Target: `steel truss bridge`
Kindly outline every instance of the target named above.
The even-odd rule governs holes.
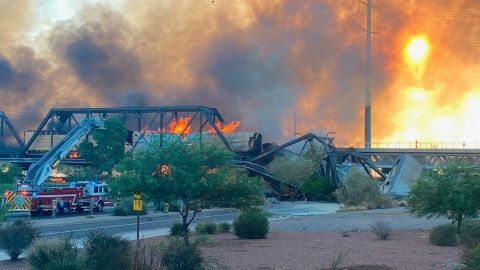
[[[443,149],[434,148],[430,149],[404,148],[406,149],[386,148],[358,148],[358,151],[374,163],[378,167],[384,169],[391,169],[394,164],[401,155],[407,154],[416,159],[423,168],[435,168],[451,162],[461,163],[466,162],[480,166],[480,149],[453,149],[449,148]]]
[[[175,140],[180,140],[181,136],[175,136],[170,133],[172,126],[177,124],[180,118],[188,119],[180,133],[188,131],[193,133],[198,132],[198,139],[202,140],[203,131],[212,130],[228,150],[235,151],[217,125],[226,123],[217,109],[203,106],[159,106],[157,107],[128,107],[106,108],[54,108],[50,110],[28,141],[24,142],[20,137],[12,124],[4,113],[0,112],[0,161],[16,163],[26,167],[40,158],[45,152],[36,151],[31,147],[40,136],[49,136],[49,147],[52,148],[55,144],[54,136],[66,134],[77,125],[85,117],[99,117],[103,118],[112,117],[120,120],[128,130],[139,134],[138,138],[129,142],[134,149],[138,144],[146,141],[147,133],[154,131],[160,138],[160,144]],[[400,155],[409,154],[418,160],[425,168],[434,167],[452,161],[469,161],[480,165],[480,150],[456,149],[400,149],[378,148],[336,148],[332,138],[319,136],[310,133],[269,149],[250,152],[236,152],[236,160],[233,165],[248,170],[251,174],[262,175],[276,190],[286,186],[293,190],[299,190],[295,184],[278,179],[265,167],[275,156],[281,154],[288,147],[298,144],[302,144],[300,154],[306,149],[313,144],[319,145],[323,152],[323,157],[317,169],[318,174],[329,178],[334,184],[339,184],[340,180],[336,168],[338,164],[348,161],[360,164],[368,174],[374,173],[382,179],[386,177],[383,169],[390,169]],[[68,164],[89,165],[84,159],[63,159],[62,163]]]

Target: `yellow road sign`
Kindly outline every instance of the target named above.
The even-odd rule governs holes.
[[[144,201],[135,199],[134,201],[133,199],[133,210],[136,211],[142,211],[143,206],[143,202]]]

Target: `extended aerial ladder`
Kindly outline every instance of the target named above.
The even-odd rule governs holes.
[[[53,169],[69,152],[79,141],[81,139],[89,133],[92,129],[103,128],[103,119],[88,117],[82,120],[77,126],[68,132],[66,136],[41,158],[30,166],[25,177],[24,178],[21,185],[22,189],[38,190],[42,185],[45,180],[49,177]]]

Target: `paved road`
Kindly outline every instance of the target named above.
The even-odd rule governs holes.
[[[59,217],[55,219],[49,218],[36,218],[32,220],[39,226],[42,236],[48,237],[57,236],[62,234],[71,235],[73,239],[83,238],[91,231],[98,229],[103,229],[109,232],[126,235],[130,238],[136,235],[136,216],[118,217],[103,214],[91,216],[87,215],[75,216]],[[305,203],[283,203],[272,205],[266,207],[272,218],[282,218],[301,215],[317,215],[335,212],[338,208],[338,204],[328,203]],[[161,213],[155,213],[145,216],[141,216],[140,221],[141,234],[145,236],[165,235],[170,227],[175,223],[181,222],[180,214],[172,212],[167,214]],[[231,222],[238,211],[231,209],[210,209],[205,210],[198,214],[192,225],[208,221],[221,222]]]
[[[272,231],[336,231],[347,230],[352,231],[354,230],[367,231],[371,229],[371,225],[377,220],[383,220],[389,222],[394,230],[429,229],[438,225],[450,222],[444,217],[428,219],[424,217],[416,217],[409,213],[406,208],[400,207],[399,208],[379,209],[363,211],[346,212],[338,213],[331,213],[322,215],[296,216],[292,216],[288,218],[274,218],[270,220],[270,227]]]
[[[391,223],[393,229],[401,230],[408,229],[428,229],[434,226],[449,222],[444,218],[419,218],[412,215],[404,208],[396,208],[336,213],[340,205],[332,203],[283,202],[278,204],[269,205],[265,207],[270,214],[270,226],[272,231],[299,231],[303,230],[312,231],[320,230],[325,231],[356,230],[370,230],[371,225],[379,218]],[[136,216],[121,217],[111,216],[107,209],[107,214],[97,214],[92,217],[88,215],[60,217],[55,219],[49,218],[36,218],[32,219],[39,227],[42,235],[48,237],[64,234],[70,235],[75,239],[83,238],[91,231],[98,229],[104,229],[110,232],[120,234],[132,239],[136,237]],[[175,223],[181,222],[179,213],[154,213],[140,218],[141,235],[147,237],[167,234],[170,227]],[[211,209],[204,211],[198,215],[193,224],[209,221],[220,222],[231,222],[234,218],[236,211],[232,209]]]
[[[34,221],[39,226],[42,236],[47,237],[62,235],[71,235],[73,239],[84,238],[90,232],[94,230],[100,229],[117,234],[126,234],[136,232],[136,216],[118,217],[97,215],[92,217],[88,216],[64,218]],[[157,230],[167,230],[175,223],[181,222],[179,213],[156,213],[140,217],[140,228],[142,233],[146,231]],[[208,210],[197,215],[194,222],[202,222],[211,221],[220,222],[232,220],[236,211],[229,209],[218,209],[216,210]]]

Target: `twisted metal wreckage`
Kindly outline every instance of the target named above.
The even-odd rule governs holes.
[[[291,182],[282,180],[272,174],[265,166],[277,155],[281,155],[288,147],[303,143],[300,155],[308,148],[314,144],[318,145],[322,152],[322,157],[316,172],[321,176],[329,178],[334,185],[341,185],[343,175],[353,167],[361,167],[369,176],[377,178],[384,183],[388,176],[368,158],[354,148],[337,149],[334,144],[333,139],[327,136],[323,137],[310,133],[277,146],[264,147],[261,134],[257,132],[222,132],[222,126],[227,125],[217,109],[203,106],[161,106],[157,107],[128,107],[106,108],[52,108],[35,131],[25,131],[25,143],[20,137],[5,113],[0,112],[0,161],[16,163],[26,167],[35,162],[59,144],[68,141],[64,138],[71,130],[80,125],[82,119],[90,117],[101,118],[113,117],[119,119],[129,131],[126,143],[133,149],[141,147],[153,139],[158,140],[163,145],[173,140],[188,139],[196,139],[200,140],[216,138],[222,142],[226,148],[235,153],[235,160],[233,166],[248,170],[250,174],[262,176],[272,187],[276,192],[281,192],[282,187],[287,187],[294,192],[298,191],[298,186]],[[79,158],[65,158],[60,161],[67,164],[89,165],[86,160]],[[394,185],[390,185],[397,179],[390,177],[388,181],[389,185],[388,191],[393,191]],[[74,148],[78,141],[68,147]]]

